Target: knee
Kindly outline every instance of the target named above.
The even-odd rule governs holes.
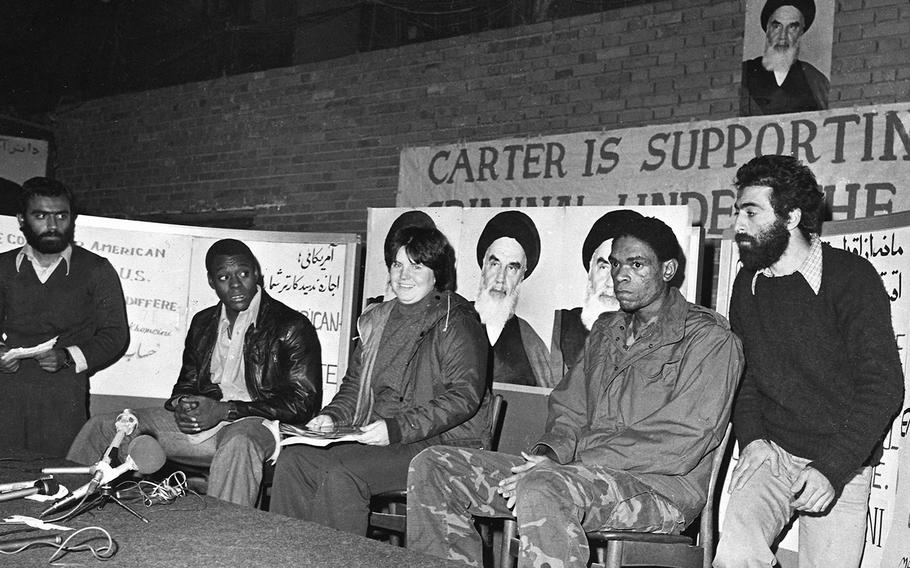
[[[443,468],[442,454],[435,448],[431,447],[424,450],[417,454],[410,462],[408,472],[408,491],[414,490],[419,491],[428,484],[429,480],[437,478]]]
[[[560,476],[549,470],[539,470],[533,469],[519,480],[516,486],[516,495],[515,514],[520,518],[535,518],[543,514],[564,508],[570,505],[569,489]]]
[[[283,487],[293,487],[297,485],[307,478],[307,472],[311,476],[315,475],[319,468],[312,467],[306,467],[306,461],[298,450],[301,449],[293,446],[283,448],[275,465],[273,479],[273,488],[281,489]]]
[[[230,436],[220,440],[213,460],[238,460],[249,461],[251,458],[259,461],[264,461],[266,457],[265,452],[255,440],[245,435],[241,434],[239,435]]]

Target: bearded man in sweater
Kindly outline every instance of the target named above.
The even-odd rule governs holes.
[[[74,244],[74,227],[77,214],[72,192],[61,182],[37,176],[24,182],[20,197],[17,218],[26,243],[23,247],[0,254],[0,387],[4,391],[0,401],[0,448],[23,448],[54,456],[64,456],[71,442],[88,417],[89,374],[115,361],[124,352],[129,336],[124,297],[117,272],[108,260]],[[20,359],[6,355],[12,348],[34,346],[56,339],[53,347],[29,357]]]
[[[758,156],[740,168],[734,182],[737,189],[735,236],[743,266],[734,282],[730,310],[731,325],[742,340],[746,357],[746,372],[734,408],[733,422],[741,453],[730,482],[730,499],[714,564],[716,568],[769,567],[776,562],[770,546],[795,513],[799,518],[799,568],[830,566],[845,568],[858,566],[862,556],[872,468],[882,457],[882,440],[903,400],[902,372],[891,320],[890,302],[877,270],[863,257],[822,244],[819,237],[824,196],[810,169],[791,156]]]

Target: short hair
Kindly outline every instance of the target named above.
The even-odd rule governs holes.
[[[67,186],[60,182],[47,177],[33,177],[22,183],[22,190],[19,195],[19,214],[25,215],[30,200],[34,197],[48,197],[53,198],[62,197],[66,198],[69,204],[71,217],[75,219],[77,215],[77,209],[75,199],[73,193]]]
[[[786,218],[792,210],[801,210],[801,219],[798,226],[804,237],[808,239],[814,234],[820,234],[823,215],[824,195],[811,169],[792,156],[780,155],[766,155],[757,157],[740,167],[734,180],[734,186],[738,191],[751,186],[765,186],[773,189],[769,200],[777,218]]]
[[[222,239],[212,244],[206,253],[205,262],[207,273],[213,274],[215,258],[219,256],[245,256],[253,263],[257,272],[261,275],[261,269],[258,260],[246,244],[236,239]]]
[[[435,228],[428,227],[406,226],[396,232],[387,242],[387,247],[385,253],[389,269],[400,248],[404,247],[409,259],[413,262],[423,264],[433,271],[435,279],[435,287],[437,291],[455,291],[456,285],[455,252],[443,233]]]
[[[616,234],[614,242],[623,237],[633,237],[647,244],[654,252],[659,262],[664,262],[672,259],[682,263],[682,251],[677,239],[671,228],[663,221],[655,217],[643,217],[639,219],[632,219],[622,225]]]

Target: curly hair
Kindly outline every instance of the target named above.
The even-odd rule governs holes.
[[[764,186],[773,189],[769,200],[777,218],[787,218],[793,210],[799,209],[801,213],[799,228],[804,237],[808,239],[814,234],[819,234],[823,218],[824,194],[810,168],[793,157],[784,155],[765,155],[754,158],[738,169],[733,185],[738,191],[751,186]]]
[[[437,291],[455,291],[456,285],[455,251],[448,241],[444,234],[434,227],[406,226],[396,231],[392,237],[385,242],[385,257],[387,261],[387,267],[392,268],[390,259],[394,259],[400,248],[404,247],[409,259],[414,262],[422,264],[432,270],[435,278],[435,287]]]

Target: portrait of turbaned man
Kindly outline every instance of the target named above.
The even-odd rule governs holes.
[[[740,95],[740,115],[745,116],[767,115],[826,110],[829,106],[829,81],[831,66],[831,50],[833,30],[834,3],[811,0],[747,0],[744,30],[743,58]]]
[[[593,227],[598,235],[610,229],[597,221],[612,212],[606,219],[631,216],[655,216],[665,221],[674,231],[684,252],[689,254],[697,240],[689,223],[687,206],[641,206],[635,207],[591,206],[587,207],[472,208],[445,207],[417,209],[405,208],[371,208],[368,212],[368,226],[363,296],[365,304],[388,294],[384,266],[382,245],[391,227],[402,219],[420,219],[412,212],[421,211],[446,235],[456,252],[457,292],[472,302],[484,327],[491,347],[488,373],[491,382],[520,390],[551,389],[562,379],[567,367],[561,344],[565,344],[560,315],[583,305],[590,282],[588,266],[581,259],[594,253],[585,247]],[[687,265],[680,289],[684,296],[695,300],[696,288],[697,263]],[[609,247],[602,247],[608,257]]]

